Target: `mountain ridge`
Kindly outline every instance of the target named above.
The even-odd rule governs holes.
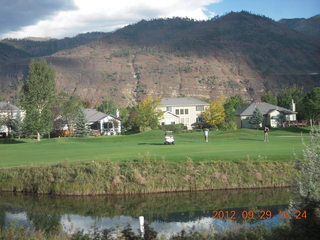
[[[53,65],[57,73],[57,86],[59,90],[63,90],[73,94],[77,94],[96,105],[106,98],[110,98],[123,105],[132,105],[139,101],[148,94],[158,95],[166,97],[187,96],[202,98],[216,98],[222,95],[227,96],[238,94],[249,100],[256,100],[265,90],[270,90],[276,93],[285,87],[294,84],[304,86],[306,90],[319,85],[320,81],[319,74],[310,74],[320,72],[320,45],[316,40],[299,33],[283,24],[262,16],[255,15],[246,12],[230,13],[224,16],[207,21],[196,21],[189,19],[174,18],[170,19],[143,20],[135,24],[127,26],[83,45],[54,52],[44,57]],[[0,81],[9,82],[16,86],[22,83],[16,76],[18,71],[20,76],[26,71],[27,65],[19,69],[13,68],[13,64],[0,68]],[[25,61],[21,58],[15,62]]]

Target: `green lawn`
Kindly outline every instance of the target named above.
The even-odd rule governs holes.
[[[49,164],[67,161],[69,162],[95,160],[112,160],[117,161],[138,160],[149,155],[151,160],[164,159],[170,161],[185,161],[188,157],[195,161],[203,161],[220,160],[233,161],[250,159],[255,160],[286,161],[290,161],[294,159],[294,154],[301,157],[303,146],[303,139],[308,142],[309,136],[306,132],[302,134],[299,130],[290,131],[274,130],[270,131],[270,143],[263,143],[263,132],[260,130],[254,130],[242,129],[237,131],[217,132],[210,132],[209,137],[209,143],[205,143],[202,132],[185,133],[175,134],[175,145],[164,145],[164,131],[151,131],[143,133],[123,136],[95,137],[81,138],[66,138],[44,139],[40,142],[32,140],[24,140],[9,144],[4,141],[0,142],[0,167],[7,167],[27,165]]]

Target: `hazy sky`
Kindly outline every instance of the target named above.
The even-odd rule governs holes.
[[[21,0],[0,0],[0,39],[5,38],[44,37],[51,37],[60,38],[73,36],[79,33],[98,31],[108,32],[132,23],[138,22],[142,19],[149,19],[163,17],[172,17],[177,16],[198,19],[208,19],[218,15],[222,15],[231,11],[238,11],[245,10],[257,14],[261,14],[276,20],[283,18],[294,18],[301,17],[308,18],[320,13],[320,0],[130,0]]]

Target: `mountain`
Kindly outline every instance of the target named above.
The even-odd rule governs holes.
[[[306,19],[305,18],[285,19],[281,19],[279,22],[286,25],[291,28],[308,36],[318,39],[319,42],[320,38],[320,15],[316,15],[316,16]]]
[[[191,96],[201,98],[214,98],[239,94],[249,100],[257,100],[266,89],[275,93],[290,85],[295,84],[301,85],[307,90],[320,85],[320,47],[319,42],[292,29],[282,23],[276,22],[268,18],[244,12],[236,13],[232,12],[224,16],[207,21],[196,21],[189,19],[174,18],[170,19],[157,19],[149,21],[143,20],[135,24],[130,25],[83,45],[79,45],[75,48],[66,48],[45,56],[48,62],[53,65],[57,73],[57,86],[59,90],[63,90],[78,95],[94,104],[101,102],[105,98],[110,98],[123,105],[134,104],[139,101],[148,94],[164,96]],[[16,78],[16,73],[24,74],[27,65],[24,58],[17,58],[15,62],[7,64],[21,67],[5,71],[0,70],[0,81],[21,84],[21,79]],[[27,47],[19,47],[24,51],[33,56],[41,56],[36,46],[31,52]],[[42,56],[50,50],[43,48]]]
[[[26,52],[32,56],[37,57],[42,56],[46,56],[52,54],[61,50],[74,48],[78,46],[84,45],[93,41],[95,41],[108,35],[108,33],[98,32],[92,32],[88,33],[80,34],[74,37],[70,38],[69,37],[62,39],[39,38],[31,37],[23,39],[6,39],[1,41],[1,42]]]

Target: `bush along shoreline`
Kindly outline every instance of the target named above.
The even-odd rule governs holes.
[[[217,189],[264,188],[271,187],[288,187],[297,173],[293,162],[240,161],[238,162],[214,161],[206,162],[194,162],[190,159],[184,162],[152,161],[146,157],[140,161],[124,162],[102,161],[95,161],[76,163],[62,163],[54,165],[44,166],[32,166],[0,169],[0,191],[22,192],[42,194],[65,195],[88,195],[111,194],[125,194],[167,192],[208,190]]]

